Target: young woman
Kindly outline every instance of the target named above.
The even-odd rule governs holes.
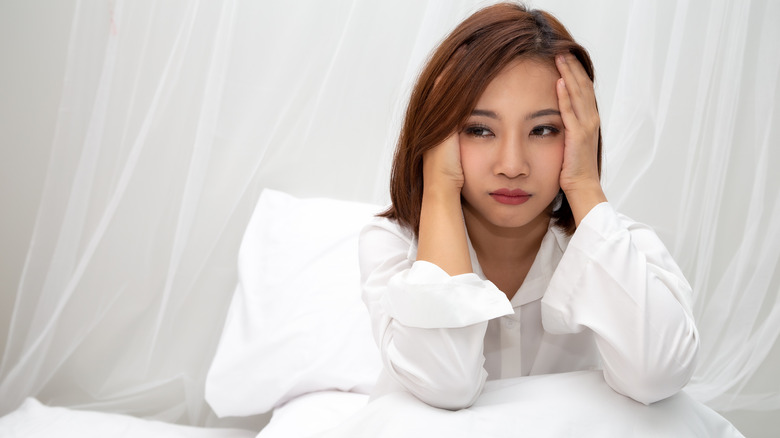
[[[436,408],[459,409],[473,404],[487,379],[602,368],[606,381],[615,391],[647,404],[673,395],[687,383],[694,369],[699,340],[691,313],[691,287],[653,230],[613,211],[600,186],[601,133],[593,86],[593,66],[587,53],[552,15],[513,4],[499,4],[479,11],[460,24],[434,52],[413,90],[394,160],[391,182],[392,207],[363,230],[360,245],[363,293],[385,368],[374,395],[405,389]]]

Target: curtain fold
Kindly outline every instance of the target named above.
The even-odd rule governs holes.
[[[27,395],[52,404],[118,412],[193,425],[218,424],[203,398],[203,385],[236,280],[236,256],[242,233],[261,190],[268,187],[297,194],[386,204],[390,162],[408,94],[428,53],[456,23],[489,1],[303,2],[109,0],[76,4],[67,50],[64,84],[44,189],[15,299],[8,337],[0,366],[0,415],[15,409]],[[780,162],[780,90],[780,3],[767,0],[739,2],[697,0],[623,3],[540,0],[530,5],[552,11],[593,54],[605,142],[604,186],[611,202],[624,213],[656,228],[695,288],[695,312],[702,339],[701,361],[687,392],[718,410],[779,410],[780,324],[780,175],[772,169]]]

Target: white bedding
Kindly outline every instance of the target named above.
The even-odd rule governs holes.
[[[467,438],[480,437],[688,437],[743,437],[730,423],[706,406],[694,400],[683,392],[663,401],[647,406],[617,394],[606,385],[600,370],[526,377],[488,382],[482,395],[471,408],[458,411],[449,411],[430,407],[407,393],[391,393],[368,403],[368,395],[337,391],[323,391],[302,395],[275,409],[271,422],[258,434],[257,438],[427,437]],[[82,411],[45,406],[33,399],[27,399],[19,409],[0,419],[0,436],[5,438],[98,437],[248,438],[255,436],[255,432],[237,429],[211,429],[176,425],[115,414]]]
[[[45,406],[33,398],[27,398],[19,408],[0,419],[0,437],[7,438],[177,438],[249,438],[255,436],[255,432],[239,429],[206,428],[178,425],[157,421],[147,420],[125,415]]]
[[[314,436],[318,433],[332,429],[359,412],[367,404],[369,396],[353,392],[331,391],[321,391],[300,396],[275,409],[270,422],[257,436],[257,438],[286,438]]]
[[[453,438],[498,437],[704,437],[712,438],[742,436],[730,423],[706,406],[694,400],[683,392],[663,401],[647,406],[618,394],[608,387],[599,370],[516,378],[488,382],[482,395],[471,408],[458,411],[449,411],[430,407],[407,393],[392,393],[372,401],[366,407],[334,429],[316,436],[325,438],[346,437],[442,437]]]

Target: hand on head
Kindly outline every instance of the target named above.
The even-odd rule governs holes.
[[[562,77],[557,84],[557,90],[559,107],[564,125],[564,154],[561,173],[559,179],[560,185],[568,200],[577,227],[591,209],[598,204],[607,200],[601,187],[598,166],[598,149],[600,122],[593,85],[580,62],[570,54],[556,56],[556,65]]]
[[[600,184],[598,169],[598,144],[600,121],[595,98],[593,83],[578,60],[570,54],[556,56],[556,65],[562,77],[557,84],[558,102],[565,129],[564,134],[564,157],[560,180],[561,188],[568,194],[581,188]]]

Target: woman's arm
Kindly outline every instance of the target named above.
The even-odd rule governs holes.
[[[695,368],[699,340],[691,310],[692,290],[673,259],[652,229],[616,213],[607,202],[595,207],[583,220],[568,245],[542,301],[542,316],[545,330],[555,334],[576,333],[586,329],[592,330],[601,356],[605,380],[615,391],[647,404],[666,398],[678,392],[689,380]]]
[[[460,160],[460,153],[457,133],[453,133],[446,140],[436,147],[426,152],[423,158],[423,194],[418,243],[417,259],[435,264],[451,275],[468,273],[472,271],[461,204],[461,191],[464,181]]]
[[[599,182],[597,158],[599,119],[592,82],[579,62],[571,55],[556,57],[556,64],[562,76],[558,83],[559,106],[565,126],[565,148],[560,183],[572,208],[577,229],[555,273],[543,300],[543,321],[545,329],[553,333],[575,333],[587,328],[595,333],[597,346],[602,357],[605,379],[616,391],[644,403],[652,403],[674,394],[688,382],[694,370],[699,341],[690,306],[691,289],[680,270],[660,240],[650,228],[618,215],[607,203]]]
[[[360,240],[360,256],[363,296],[371,317],[373,334],[380,351],[385,370],[397,383],[423,401],[433,406],[448,409],[458,409],[470,406],[480,393],[488,374],[484,369],[483,343],[488,320],[514,311],[505,295],[491,283],[480,279],[473,273],[451,276],[433,263],[417,260],[412,234],[388,219],[378,219],[363,230]]]
[[[414,243],[410,235],[405,237],[388,222],[381,226],[367,228],[361,236],[361,270],[363,274],[363,296],[371,314],[374,335],[381,352],[385,370],[408,391],[432,406],[451,409],[458,409],[470,406],[480,393],[487,377],[484,367],[483,345],[488,319],[514,312],[507,299],[492,283],[481,280],[472,271],[460,196],[464,180],[460,162],[458,135],[453,134],[438,146],[426,152],[423,158],[423,199],[416,253],[412,254],[410,250]]]

